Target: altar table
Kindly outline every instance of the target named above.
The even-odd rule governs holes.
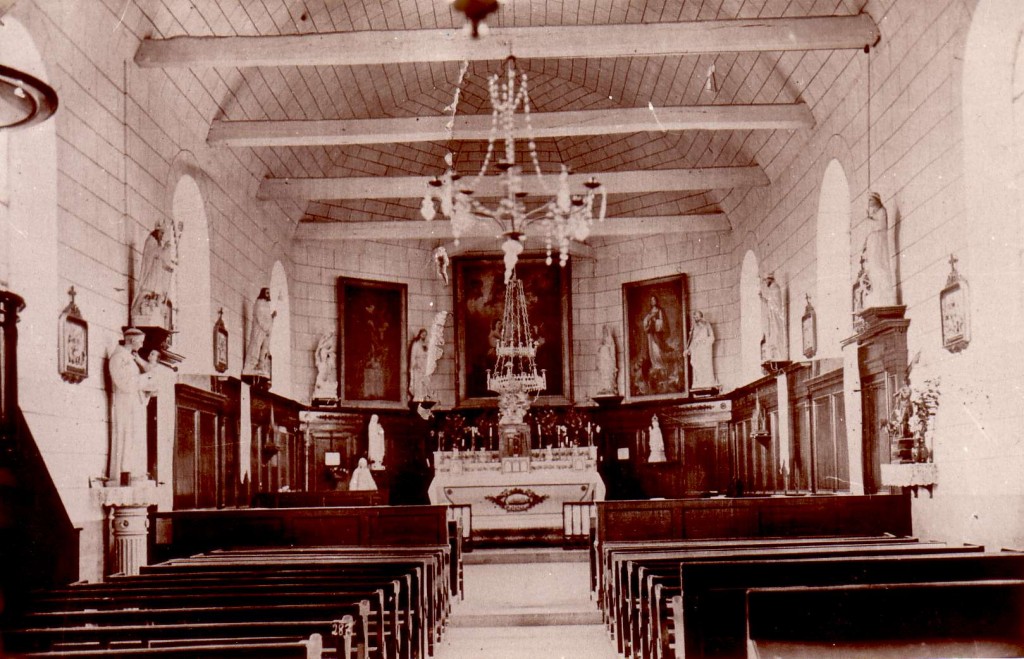
[[[530,530],[535,529],[563,529],[562,506],[564,502],[604,501],[605,487],[597,470],[597,447],[563,447],[531,450],[529,456],[501,457],[497,451],[438,451],[434,453],[435,476],[428,490],[431,504],[471,505],[473,530],[496,529]]]

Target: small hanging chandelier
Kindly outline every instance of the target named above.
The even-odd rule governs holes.
[[[514,269],[506,284],[506,294],[500,339],[496,348],[497,357],[494,369],[487,371],[487,389],[499,394],[500,425],[521,424],[526,413],[538,393],[546,388],[546,371],[538,372],[535,360],[537,344],[532,335],[522,283],[516,276]]]
[[[450,221],[456,241],[480,221],[492,221],[506,238],[506,283],[515,264],[526,233],[538,226],[544,239],[548,265],[552,264],[552,252],[557,245],[560,266],[568,261],[570,241],[586,241],[595,220],[604,221],[608,201],[605,189],[593,176],[585,182],[583,194],[571,194],[568,168],[562,164],[556,190],[551,191],[541,171],[530,118],[530,104],[526,73],[516,73],[515,58],[510,56],[505,62],[505,79],[496,73],[488,78],[492,119],[487,148],[482,166],[474,179],[466,181],[456,172],[451,151],[445,157],[447,168],[444,174],[430,181],[421,205],[421,215],[429,222],[439,213]],[[516,164],[515,129],[515,114],[521,107],[524,114],[530,158],[542,191],[553,195],[546,201],[528,208],[522,182],[522,167]],[[504,194],[495,207],[488,207],[473,197],[473,191],[488,171],[500,130],[505,150],[496,165]],[[447,109],[451,111],[451,119],[447,125],[450,139],[461,88],[461,74],[453,102]],[[510,240],[519,243],[518,247],[509,245]],[[463,63],[463,75],[468,65]]]

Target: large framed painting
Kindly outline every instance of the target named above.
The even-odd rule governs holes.
[[[407,364],[404,343],[407,331],[407,286],[403,284],[338,277],[338,370],[341,404],[353,406],[404,406],[406,397]]]
[[[688,395],[687,361],[685,357],[687,307],[685,274],[660,278],[623,284],[624,321],[625,325],[625,363],[627,367],[627,397],[632,400],[658,399]]]
[[[454,283],[458,387],[459,404],[463,406],[480,406],[496,404],[496,394],[487,390],[486,383],[487,370],[494,367],[505,302],[504,265],[500,257],[467,258],[454,259]],[[546,370],[547,389],[540,394],[537,403],[543,405],[568,404],[571,398],[571,266],[546,265],[542,257],[521,257],[516,268],[517,277],[522,281],[527,304],[527,312],[537,346],[536,361],[538,369]]]

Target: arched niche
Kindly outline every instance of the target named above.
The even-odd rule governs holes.
[[[19,392],[20,406],[30,420],[33,415],[51,415],[55,391],[64,384],[58,374],[57,355],[57,318],[70,298],[60,293],[58,251],[56,122],[52,119],[26,128],[0,132],[0,165],[1,173],[0,212],[0,259],[4,260],[0,273],[7,287],[25,299],[26,305],[19,322]],[[45,81],[49,80],[42,58],[29,32],[14,17],[5,17],[0,29],[0,61]],[[102,352],[93,345],[90,354],[89,372],[97,376],[87,381],[86,387],[102,380]],[[88,293],[79,289],[78,305],[88,307],[82,303]]]
[[[174,298],[177,315],[176,326],[178,333],[174,341],[175,351],[184,355],[185,359],[180,368],[182,373],[197,374],[213,373],[212,340],[213,319],[211,310],[210,263],[210,243],[208,223],[203,197],[196,180],[187,174],[180,177],[175,186],[172,198],[172,217],[175,224],[181,226],[178,248],[178,265],[175,271],[175,293]]]
[[[294,398],[292,383],[292,359],[289,291],[286,271],[280,261],[276,261],[272,270],[270,288],[272,309],[276,314],[271,334],[270,351],[272,358],[272,380],[271,391],[285,397]]]
[[[850,287],[850,270],[851,250],[850,241],[851,207],[850,188],[844,169],[838,160],[832,159],[827,166],[822,181],[819,196],[816,239],[816,292],[812,303],[815,309],[817,328],[817,358],[839,358],[841,354],[841,341],[852,334],[852,325]],[[797,311],[802,310],[804,305],[797,303]]]
[[[763,334],[761,308],[759,294],[760,287],[758,258],[752,250],[748,250],[743,258],[740,276],[740,322],[741,356],[740,383],[749,382],[761,377],[761,353],[760,344]]]

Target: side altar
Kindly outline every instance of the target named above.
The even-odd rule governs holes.
[[[563,529],[562,506],[564,502],[591,502],[604,500],[605,486],[597,470],[597,447],[550,447],[542,449],[528,449],[529,443],[501,442],[500,450],[434,451],[435,476],[429,487],[428,494],[432,504],[471,505],[473,530],[509,529],[522,530]]]

